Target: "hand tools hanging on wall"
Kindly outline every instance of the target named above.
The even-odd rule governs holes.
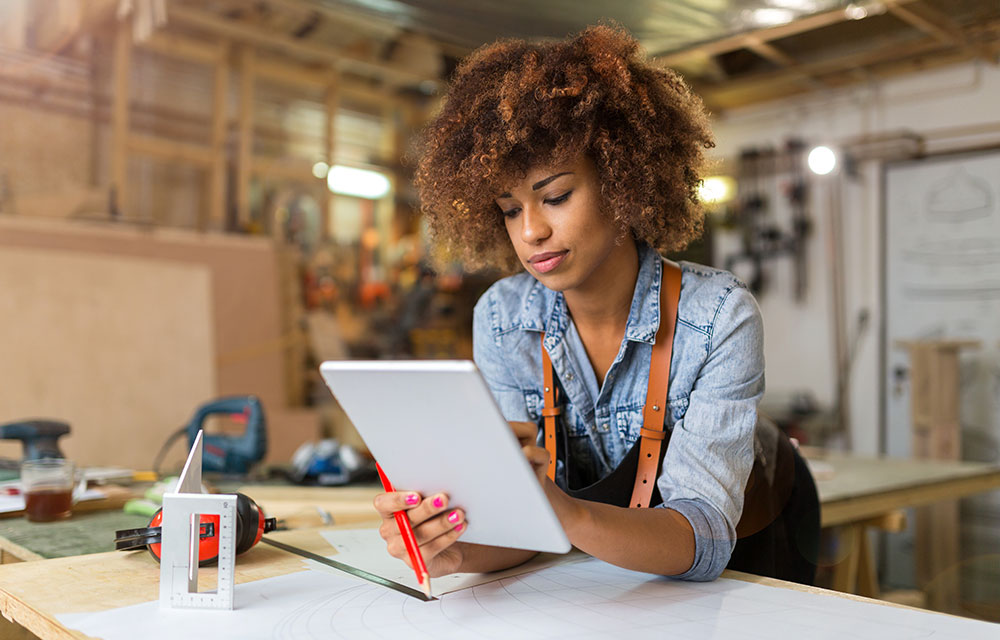
[[[807,288],[807,240],[813,227],[808,211],[809,189],[805,163],[806,142],[798,139],[789,139],[781,151],[770,147],[745,149],[741,152],[737,174],[739,199],[727,217],[725,225],[739,229],[741,240],[741,251],[726,257],[724,266],[744,278],[753,292],[760,295],[770,287],[772,274],[766,264],[781,257],[791,256],[794,267],[794,298],[798,301],[804,300]]]

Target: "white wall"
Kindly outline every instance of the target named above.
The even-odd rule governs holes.
[[[861,162],[855,179],[842,174],[832,179],[814,179],[810,211],[815,226],[809,247],[808,294],[800,304],[792,299],[790,259],[779,261],[774,287],[759,298],[765,322],[768,396],[774,397],[808,387],[826,408],[832,405],[835,395],[830,236],[831,188],[838,191],[844,236],[845,304],[849,336],[860,310],[868,308],[872,318],[860,343],[852,374],[850,419],[853,450],[870,454],[878,451],[880,414],[881,251],[881,160]],[[797,136],[812,144],[834,144],[861,135],[909,130],[926,137],[929,152],[1000,143],[1000,68],[983,63],[972,62],[843,90],[745,108],[722,114],[714,124],[718,144],[713,155],[734,161],[742,148],[769,145],[780,148],[788,137]],[[717,242],[717,255],[725,255],[736,243],[724,234]],[[969,126],[974,132],[957,130]]]

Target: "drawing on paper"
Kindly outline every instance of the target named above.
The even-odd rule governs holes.
[[[209,636],[295,640],[358,638],[438,640],[442,638],[482,639],[571,638],[582,640],[611,638],[696,640],[737,637],[746,640],[763,640],[778,637],[892,639],[971,640],[996,639],[999,627],[995,624],[853,600],[835,596],[724,579],[706,583],[683,582],[622,569],[593,559],[484,584],[426,603],[344,574],[309,571],[242,584],[237,596],[237,612],[160,610],[155,602],[96,613],[57,616],[64,624],[105,640],[131,639],[140,625],[145,640]]]
[[[993,195],[989,182],[977,176],[971,175],[963,165],[954,168],[943,177],[931,184],[928,189],[925,210],[931,222],[938,223],[956,223],[969,222],[990,216],[993,212],[994,204]]]

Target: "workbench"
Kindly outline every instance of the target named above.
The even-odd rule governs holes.
[[[870,457],[803,448],[807,461],[817,461],[827,464],[833,470],[830,478],[817,477],[816,482],[821,505],[821,527],[835,530],[839,546],[847,550],[844,559],[834,567],[832,586],[835,590],[872,597],[879,597],[879,588],[867,532],[871,528],[898,533],[906,525],[902,510],[945,500],[953,500],[1000,488],[1000,466],[986,463]]]
[[[159,567],[146,553],[133,552],[125,553],[104,553],[0,566],[0,613],[45,640],[82,640],[85,636],[62,625],[54,616],[67,613],[95,612],[158,599]],[[264,544],[259,544],[239,558],[236,567],[236,585],[261,579],[289,574],[305,569],[302,558]],[[323,555],[330,555],[334,551],[316,529],[301,529],[268,534],[270,538]],[[776,580],[727,571],[722,576],[797,591],[806,591],[834,598],[867,599]],[[138,629],[135,637],[143,636]],[[879,603],[883,606],[899,606]]]
[[[114,550],[114,532],[118,530],[144,527],[149,524],[149,517],[121,512],[123,501],[119,491],[114,494],[119,498],[101,510],[89,503],[80,503],[74,507],[74,515],[70,519],[48,523],[32,523],[22,517],[0,518],[0,564],[88,554]],[[264,510],[268,517],[277,517],[280,527],[290,529],[322,525],[371,523],[380,520],[373,506],[374,495],[382,491],[378,486],[318,487],[261,484],[219,488],[225,491],[238,491],[254,499]]]
[[[897,532],[905,522],[900,510],[941,500],[955,499],[1000,488],[1000,466],[968,462],[934,461],[868,457],[804,448],[807,460],[821,461],[833,469],[831,478],[818,477],[816,482],[821,504],[821,526],[835,531],[841,546],[847,550],[842,561],[835,566],[831,586],[839,591],[878,598],[879,590],[866,530],[873,528]],[[147,519],[118,512],[80,514],[63,523],[37,524],[18,519],[0,520],[0,554],[4,561],[31,560],[111,550],[114,529],[145,526]],[[323,488],[281,485],[243,485],[239,491],[253,497],[269,516],[276,517],[291,528],[324,524],[358,524],[378,521],[371,500],[382,490],[376,486]],[[47,541],[58,540],[56,546]]]

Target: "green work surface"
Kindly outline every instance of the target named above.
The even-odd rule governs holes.
[[[30,522],[24,517],[0,519],[0,536],[45,558],[54,558],[113,551],[115,531],[148,526],[150,518],[116,510],[75,514],[67,520],[45,523]]]

